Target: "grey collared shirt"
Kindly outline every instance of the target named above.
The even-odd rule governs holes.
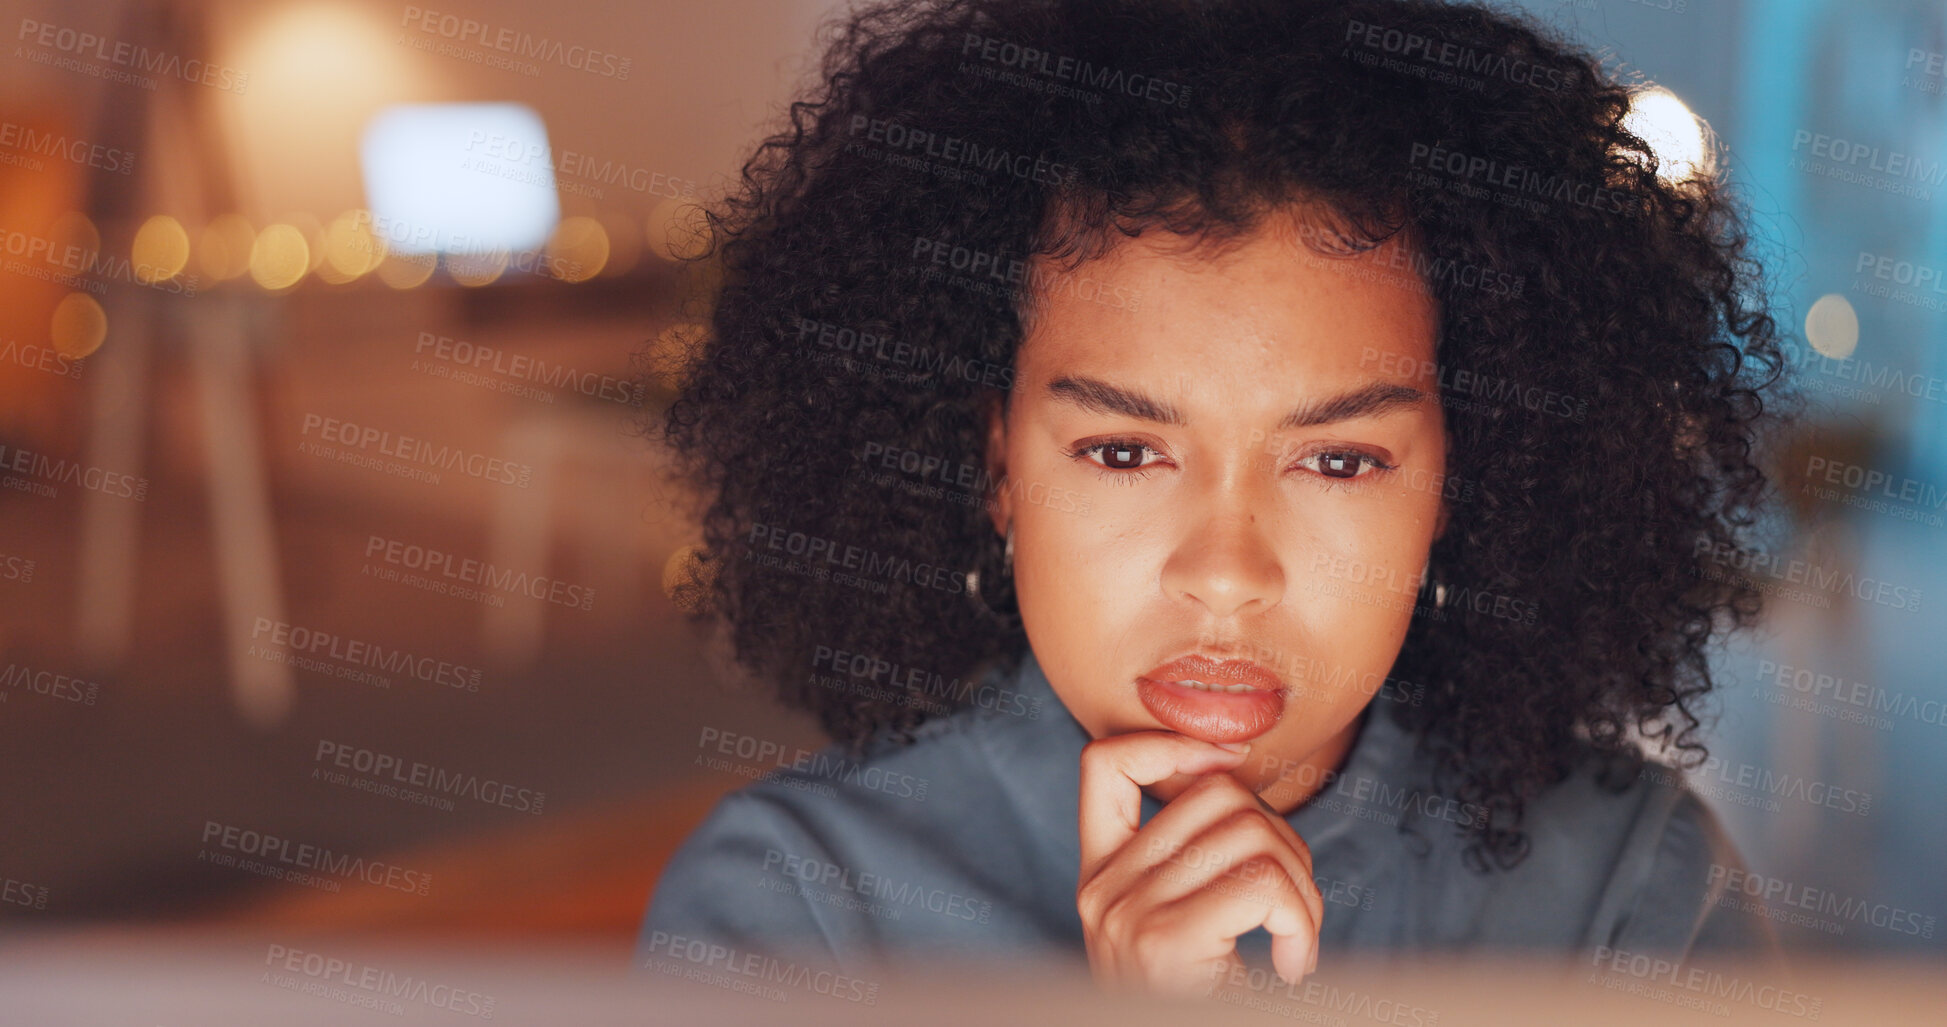
[[[834,745],[724,797],[669,861],[654,892],[638,941],[638,967],[671,957],[699,961],[761,953],[818,961],[846,970],[955,952],[990,958],[1070,959],[1087,966],[1077,907],[1079,757],[1090,736],[1064,707],[1030,652],[1012,678],[985,678],[973,706],[923,724],[909,747],[878,744],[855,762]],[[1678,958],[1700,950],[1776,949],[1763,919],[1741,914],[1722,883],[1743,863],[1715,816],[1671,773],[1644,775],[1618,794],[1581,771],[1530,801],[1524,823],[1532,844],[1527,858],[1510,870],[1475,871],[1462,862],[1467,840],[1456,830],[1475,810],[1431,791],[1428,762],[1375,699],[1343,767],[1286,819],[1313,852],[1315,878],[1326,900],[1320,952],[1521,949],[1593,958],[1603,949]],[[1269,935],[1259,927],[1239,938],[1239,956],[1252,966],[1268,966]],[[1145,794],[1140,815],[1145,824],[1163,805]]]

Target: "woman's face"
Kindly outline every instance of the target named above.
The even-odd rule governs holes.
[[[1355,258],[1324,258],[1303,245],[1295,221],[1276,219],[1227,253],[1185,252],[1180,238],[1147,231],[1070,274],[1036,265],[1042,305],[1019,349],[1010,411],[990,421],[989,468],[1003,487],[993,510],[997,532],[1013,524],[1015,585],[1029,642],[1058,696],[1094,738],[1157,728],[1252,747],[1238,778],[1283,811],[1317,788],[1319,771],[1335,767],[1356,734],[1356,717],[1384,682],[1408,630],[1431,542],[1444,523],[1445,437],[1433,360],[1438,314],[1397,241]],[[1173,778],[1149,790],[1166,802],[1190,782]]]

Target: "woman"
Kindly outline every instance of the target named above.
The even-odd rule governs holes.
[[[1103,982],[1194,995],[1257,966],[1295,983],[1336,951],[1508,948],[1678,955],[1769,940],[1716,899],[1738,855],[1711,814],[1663,762],[1696,759],[1709,644],[1759,610],[1710,560],[1741,545],[1767,489],[1753,455],[1782,362],[1735,206],[1720,179],[1671,176],[1622,124],[1633,94],[1585,53],[1504,12],[1419,0],[1088,2],[919,0],[856,12],[832,41],[818,88],[747,164],[740,189],[709,213],[719,282],[664,435],[706,496],[703,551],[684,596],[722,621],[736,659],[838,740],[724,799],[665,869],[644,924],[640,954],[661,967],[781,958],[846,965],[956,953],[1073,957]],[[706,729],[698,761],[740,756]]]

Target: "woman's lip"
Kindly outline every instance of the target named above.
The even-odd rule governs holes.
[[[1218,743],[1247,741],[1271,729],[1281,719],[1285,704],[1284,690],[1255,688],[1239,693],[1207,691],[1180,684],[1176,681],[1142,677],[1136,683],[1139,698],[1149,713],[1170,730],[1205,741]]]
[[[1249,660],[1236,658],[1220,660],[1206,655],[1192,653],[1176,658],[1145,673],[1139,678],[1162,682],[1192,680],[1207,684],[1235,685],[1242,684],[1258,690],[1278,692],[1281,697],[1289,691],[1286,685],[1275,673]]]

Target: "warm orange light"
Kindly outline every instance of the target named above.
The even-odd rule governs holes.
[[[252,278],[265,289],[276,291],[290,288],[299,282],[310,268],[310,247],[303,233],[294,225],[279,223],[267,227],[257,238],[250,252],[249,267]]]
[[[288,224],[297,229],[306,242],[307,252],[307,272],[316,271],[324,262],[325,227],[318,218],[306,212],[295,212],[283,218],[282,222]]]
[[[177,220],[167,215],[157,215],[148,219],[137,232],[131,247],[133,274],[138,281],[148,284],[170,280],[181,272],[187,264],[190,252],[190,241],[187,232]]]
[[[442,261],[449,275],[462,286],[477,287],[488,285],[499,279],[507,268],[510,254],[503,250],[491,250],[460,253],[450,253],[443,256]]]
[[[610,244],[607,232],[598,220],[584,216],[572,216],[562,220],[556,227],[547,246],[548,266],[555,275],[565,281],[576,282],[585,281],[599,273],[607,264],[610,252]]]
[[[384,260],[387,252],[383,238],[373,231],[373,217],[364,210],[350,210],[341,214],[326,228],[323,241],[324,261],[317,269],[320,277],[335,284],[351,281],[376,270]]]
[[[408,254],[387,252],[374,272],[380,280],[395,289],[410,289],[425,283],[431,276],[438,264],[435,254],[426,253]]]
[[[84,358],[95,352],[105,340],[108,319],[99,303],[86,293],[68,293],[57,305],[51,318],[50,337],[54,348],[70,360]]]

